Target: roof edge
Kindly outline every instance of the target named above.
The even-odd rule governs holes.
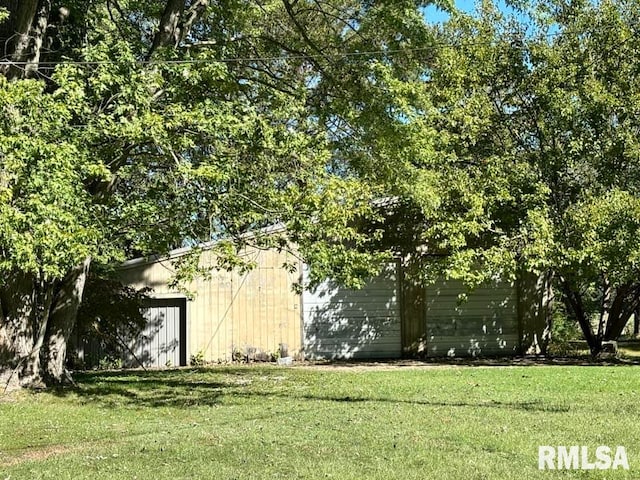
[[[172,250],[165,254],[155,254],[144,257],[139,257],[122,262],[119,266],[120,269],[127,269],[142,265],[146,265],[150,264],[174,259],[185,255],[195,248],[199,248],[203,250],[208,250],[223,241],[230,238],[220,238],[222,239],[208,241],[192,246],[182,247]],[[240,235],[239,239],[249,239],[258,235],[265,235],[279,233],[286,230],[286,225],[282,223],[278,223],[267,227],[264,227],[254,232],[248,232]]]

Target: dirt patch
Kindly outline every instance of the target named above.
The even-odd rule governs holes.
[[[0,371],[0,395],[6,395],[16,391],[20,390],[20,386],[18,374],[14,371],[10,369],[5,369]]]
[[[10,467],[31,461],[39,461],[47,459],[51,457],[79,450],[81,448],[77,446],[52,445],[50,446],[33,448],[22,452],[16,455],[8,457],[0,451],[0,467]]]

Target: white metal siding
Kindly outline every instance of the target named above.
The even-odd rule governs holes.
[[[152,300],[150,306],[146,308],[144,313],[147,323],[144,330],[139,337],[129,342],[129,350],[124,352],[124,367],[137,367],[141,364],[145,367],[155,367],[162,368],[170,366],[179,366],[185,363],[183,358],[181,362],[181,346],[184,351],[184,333],[180,334],[184,327],[185,303],[184,299],[165,299],[161,300]]]
[[[467,295],[467,301],[461,300],[459,295],[467,291],[462,283],[457,281],[442,281],[426,288],[426,298],[427,356],[469,356],[492,355],[512,355],[518,351],[518,341],[517,297],[515,286],[505,282],[496,282],[476,289]]]
[[[394,264],[379,276],[372,279],[361,290],[353,290],[340,287],[328,281],[324,282],[312,291],[305,290],[303,294],[304,347],[306,357],[311,359],[396,358],[401,356],[401,339],[396,268]],[[304,274],[305,283],[308,276],[308,271],[305,267]]]

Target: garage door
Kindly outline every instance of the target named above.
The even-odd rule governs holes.
[[[304,347],[305,357],[312,359],[390,358],[398,358],[401,354],[400,320],[397,291],[398,285],[395,265],[391,265],[380,275],[372,279],[360,290],[346,289],[328,281],[324,282],[315,289],[303,291]],[[305,269],[303,277],[306,284],[309,271]]]
[[[166,367],[186,365],[186,301],[183,297],[175,299],[153,299],[148,302],[144,315],[147,321],[146,327],[139,337],[129,342],[129,350],[124,353],[124,364],[128,367],[136,367],[141,366],[162,368]]]
[[[460,295],[467,290],[460,281],[442,281],[426,288],[426,312],[427,356],[455,356],[512,355],[519,350],[519,336],[518,332],[516,290],[512,284],[505,282],[495,282],[478,288],[467,295],[466,301]]]

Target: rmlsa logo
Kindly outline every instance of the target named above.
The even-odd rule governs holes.
[[[590,452],[588,446],[539,446],[538,457],[538,464],[540,470],[548,469],[552,470],[556,469],[561,470],[566,469],[599,470],[616,469],[621,468],[629,471],[629,465],[625,447],[621,446],[617,446],[613,455],[611,447],[605,446],[598,446],[595,450],[594,455]]]

